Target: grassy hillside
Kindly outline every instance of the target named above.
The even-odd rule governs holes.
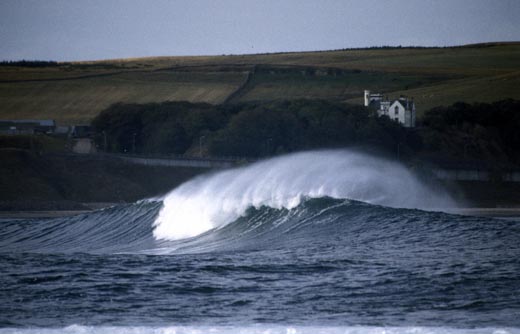
[[[415,48],[359,49],[353,50],[230,56],[176,57],[163,57],[113,60],[90,62],[64,63],[57,67],[33,68],[0,66],[0,119],[29,118],[52,118],[63,124],[84,123],[89,121],[101,111],[116,102],[139,103],[186,100],[192,102],[222,103],[295,98],[315,98],[360,103],[363,90],[379,91],[392,96],[403,94],[416,97],[419,113],[434,106],[451,104],[457,101],[478,102],[490,102],[507,98],[520,99],[520,43],[502,43],[449,48]]]
[[[292,65],[316,67],[330,67],[344,69],[357,69],[373,71],[432,74],[493,75],[518,70],[520,53],[520,43],[513,43],[477,44],[462,47],[444,48],[405,48],[359,49],[315,52],[304,52],[269,54],[189,57],[154,57],[77,63],[84,65],[110,66],[114,65],[132,68],[146,67],[151,68],[162,68],[184,66],[219,65],[249,65],[253,64],[276,65]]]
[[[0,83],[0,118],[9,119],[39,118],[50,119],[55,119],[62,124],[87,123],[102,110],[114,103],[122,101],[133,103],[142,103],[173,100],[186,100],[192,102],[200,102],[219,103],[224,101],[244,79],[246,75],[241,73],[156,72],[134,72],[130,71],[106,76],[92,77],[64,80],[24,81],[4,83]]]
[[[329,100],[341,101],[355,99],[354,103],[361,103],[364,90],[368,88],[374,91],[390,92],[415,87],[419,87],[445,81],[448,77],[442,76],[409,74],[386,72],[377,72],[357,70],[342,70],[337,73],[329,74],[325,72],[296,69],[289,70],[271,67],[259,70],[252,77],[249,83],[233,101],[237,102],[307,98],[319,98]]]
[[[415,88],[405,91],[397,91],[393,94],[397,96],[401,94],[414,96],[418,106],[420,106],[419,111],[419,116],[425,111],[439,105],[447,106],[457,101],[462,101],[470,103],[477,102],[483,102],[490,103],[501,99],[512,98],[517,99],[520,95],[520,71],[500,75],[485,77],[475,77],[459,80],[455,80],[426,87]]]

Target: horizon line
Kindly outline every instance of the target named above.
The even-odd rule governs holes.
[[[516,40],[514,41],[491,41],[474,43],[437,46],[405,45],[385,45],[377,46],[355,47],[350,47],[334,49],[316,50],[282,51],[281,51],[246,53],[236,54],[232,53],[228,54],[209,54],[187,55],[171,55],[149,56],[132,56],[121,58],[101,58],[97,59],[56,61],[52,59],[42,60],[44,59],[20,59],[16,60],[10,59],[6,59],[0,60],[0,63],[6,63],[11,62],[13,63],[26,61],[27,62],[55,62],[58,64],[66,64],[98,62],[117,61],[129,61],[141,59],[164,58],[220,57],[261,56],[285,54],[308,53],[334,52],[343,51],[370,50],[404,49],[440,49],[472,47],[491,47],[495,46],[520,44],[520,40]]]

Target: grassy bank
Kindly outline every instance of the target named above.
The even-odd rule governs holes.
[[[80,209],[84,208],[78,203],[91,202],[131,202],[141,199],[165,194],[179,184],[208,170],[204,169],[179,167],[154,167],[128,164],[120,161],[112,160],[103,160],[90,156],[52,155],[39,155],[30,151],[17,149],[0,149],[0,203],[0,209],[43,210],[66,209]]]
[[[92,208],[91,203],[114,203],[131,202],[141,199],[163,195],[180,184],[196,176],[209,171],[208,169],[181,167],[159,167],[129,164],[121,161],[100,158],[95,156],[47,155],[41,156],[26,150],[14,149],[0,149],[0,158],[3,162],[0,166],[0,211],[69,210],[88,210]],[[466,181],[464,182],[449,182],[441,185],[449,190],[452,195],[466,207],[519,207],[518,196],[520,192],[520,183],[504,182],[484,182]]]

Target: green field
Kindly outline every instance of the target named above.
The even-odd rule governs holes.
[[[102,110],[116,102],[137,103],[172,101],[208,102],[212,104],[295,98],[317,98],[361,104],[363,90],[368,89],[391,96],[406,95],[415,97],[419,114],[432,107],[451,104],[457,101],[476,102],[491,102],[508,98],[520,99],[520,43],[499,43],[450,48],[423,48],[363,49],[338,51],[245,55],[190,57],[162,57],[112,60],[89,62],[63,63],[56,67],[42,68],[0,67],[0,119],[55,119],[60,124],[75,124],[88,122]]]

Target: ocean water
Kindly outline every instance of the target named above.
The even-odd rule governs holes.
[[[430,188],[398,164],[354,152],[327,151],[302,153],[266,161],[240,169],[220,172],[192,180],[163,197],[66,218],[4,221],[0,223],[0,333],[386,333],[520,333],[520,222],[449,214],[438,211],[441,207],[456,205],[447,194]]]

